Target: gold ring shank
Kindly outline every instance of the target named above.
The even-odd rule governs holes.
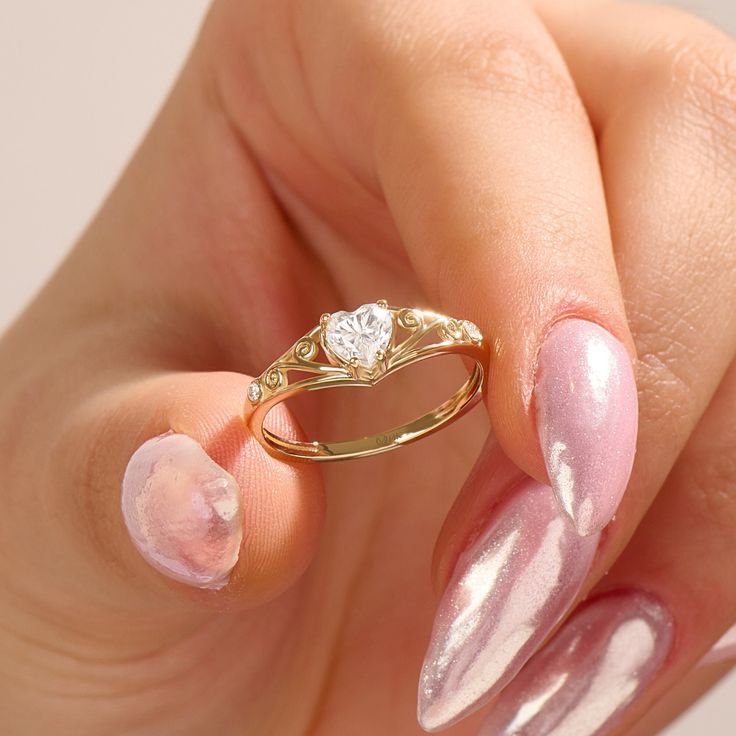
[[[299,460],[320,461],[336,461],[373,455],[401,447],[437,431],[472,408],[481,397],[487,379],[488,347],[474,325],[430,312],[414,309],[410,310],[387,306],[394,319],[395,327],[390,343],[376,368],[368,369],[338,361],[325,344],[323,326],[314,328],[268,368],[257,380],[259,396],[257,400],[250,399],[250,425],[260,443],[273,455]],[[456,392],[436,408],[411,421],[383,432],[350,440],[330,442],[313,441],[303,442],[279,436],[263,425],[266,415],[277,404],[287,400],[304,391],[317,391],[340,386],[371,387],[384,378],[408,366],[433,357],[448,354],[456,354],[473,360],[474,364],[468,378]],[[316,359],[321,347],[330,361],[323,364]],[[300,379],[289,382],[289,371],[298,372]]]

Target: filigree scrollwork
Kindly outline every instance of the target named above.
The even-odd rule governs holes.
[[[420,314],[415,309],[404,308],[399,311],[396,319],[399,326],[407,330],[412,331],[419,329],[423,324],[423,320]]]
[[[438,327],[438,335],[443,339],[447,339],[455,341],[463,340],[463,332],[461,326],[458,321],[452,318],[448,318],[440,323]]]
[[[318,346],[316,342],[309,337],[304,337],[298,341],[294,348],[294,355],[297,360],[310,362],[313,361],[317,354],[318,350]]]
[[[271,367],[266,373],[263,381],[268,388],[272,391],[277,390],[285,381],[282,371],[277,367]]]
[[[319,337],[319,328],[315,328],[308,334],[299,339],[294,346],[270,366],[259,379],[270,395],[307,380],[303,374],[319,374],[324,377],[336,374],[348,375],[347,369],[329,365],[318,360],[318,356],[320,348]],[[292,371],[300,375],[294,382],[290,375]]]
[[[435,351],[450,351],[456,346],[472,344],[480,346],[484,337],[473,323],[414,308],[383,307],[379,304],[380,309],[389,309],[393,323],[392,332],[385,348],[375,351],[375,363],[368,366],[339,360],[333,356],[325,342],[325,324],[332,315],[324,315],[320,324],[299,340],[255,381],[249,396],[254,403],[269,399],[275,394],[280,394],[307,385],[313,387],[335,382],[353,381],[374,383],[384,374]],[[327,360],[322,360],[322,350]]]

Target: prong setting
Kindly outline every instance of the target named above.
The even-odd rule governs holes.
[[[358,379],[360,376],[360,368],[361,370],[360,362],[357,357],[353,357],[348,361],[347,366],[349,372],[353,379]]]
[[[332,364],[345,367],[354,379],[360,381],[374,382],[386,368],[386,357],[394,336],[395,318],[392,310],[375,302],[365,304],[352,311],[341,311],[330,314],[327,320],[321,320],[320,327],[322,345],[328,358]]]

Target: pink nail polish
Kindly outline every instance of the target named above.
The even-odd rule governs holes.
[[[602,596],[582,606],[500,695],[480,732],[480,736],[598,736],[608,732],[657,674],[670,651],[673,637],[673,623],[668,611],[655,597],[639,592],[618,592]]]
[[[479,536],[459,558],[453,575],[439,605],[429,647],[420,678],[418,716],[421,726],[428,731],[440,730],[456,722],[488,701],[515,675],[572,603],[589,568],[597,546],[597,536],[580,537],[567,517],[560,510],[551,488],[526,478],[495,511]]]
[[[186,435],[167,433],[147,441],[134,452],[126,468],[122,484],[122,511],[129,534],[140,553],[152,566],[168,577],[196,587],[217,589],[226,585],[231,571],[237,561],[242,537],[242,515],[240,490],[234,478],[211,459],[197,442]]]
[[[580,535],[587,535],[600,531],[613,518],[629,479],[635,452],[638,421],[638,406],[635,379],[630,358],[622,343],[597,324],[582,319],[566,319],[553,327],[540,349],[535,395],[540,442],[550,480],[563,510],[573,519]]]
[[[724,662],[732,659],[736,659],[736,624],[725,633],[711,649],[711,650],[704,655],[698,663],[698,666]]]

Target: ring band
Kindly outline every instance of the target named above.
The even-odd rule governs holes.
[[[474,406],[481,396],[486,384],[489,355],[489,346],[478,327],[468,320],[459,320],[421,309],[393,307],[381,300],[363,305],[354,311],[323,314],[319,325],[308,332],[249,385],[246,393],[251,411],[250,425],[259,442],[273,455],[303,460],[330,461],[368,456],[400,447],[436,431]],[[265,417],[275,405],[302,392],[341,386],[371,387],[385,377],[407,366],[441,354],[456,354],[474,359],[474,366],[466,382],[449,398],[433,410],[412,421],[384,432],[352,440],[329,442],[301,442],[280,437],[264,426]],[[289,379],[290,370],[300,375],[291,383]],[[320,348],[325,356],[325,361],[319,359]]]

